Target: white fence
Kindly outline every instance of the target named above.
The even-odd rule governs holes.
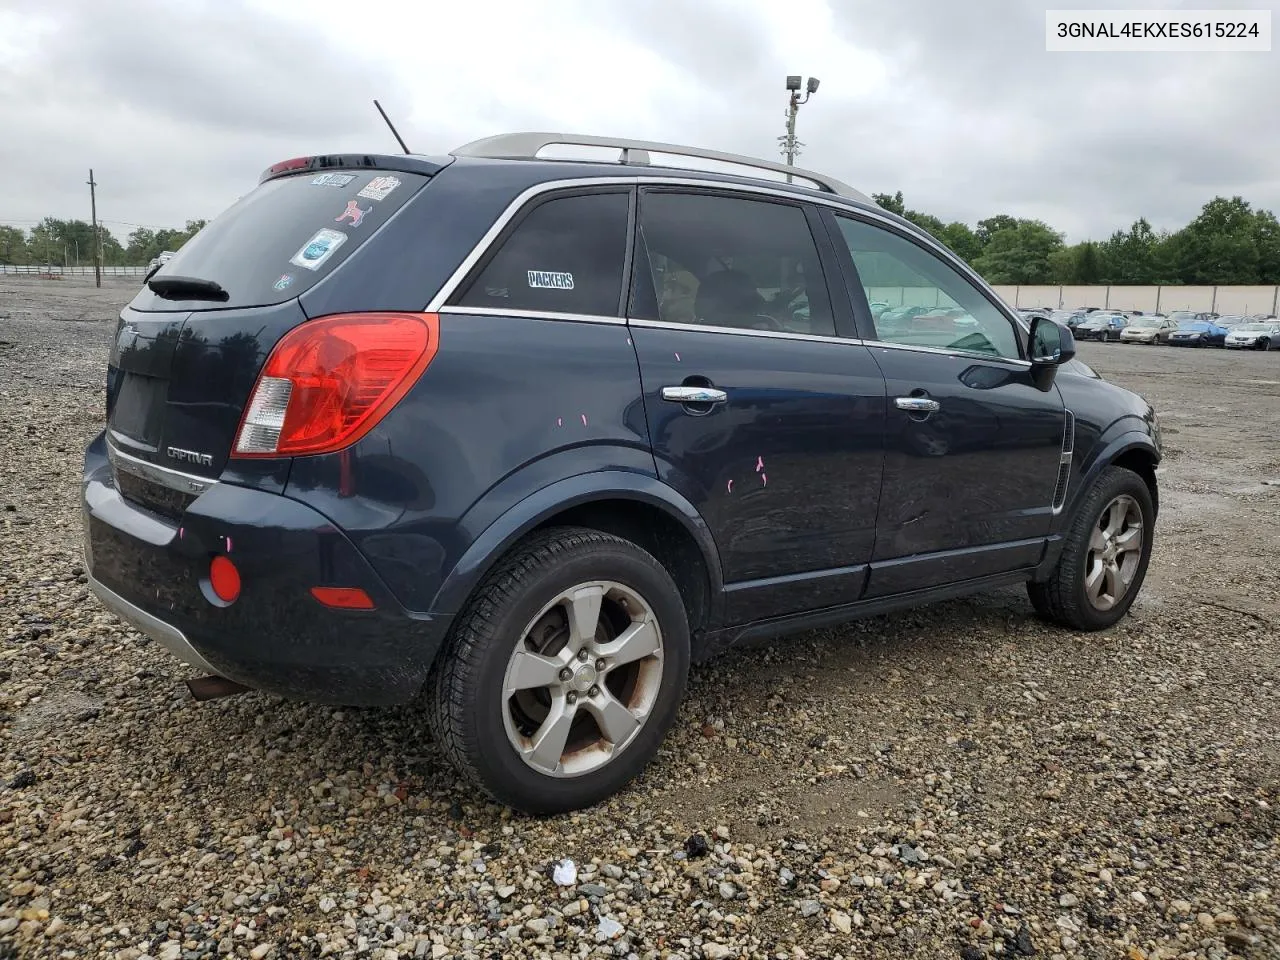
[[[0,264],[0,275],[29,275],[38,276],[45,275],[87,277],[94,277],[94,268],[90,266],[36,265],[10,265]],[[147,266],[102,266],[102,277],[143,277],[147,269]]]
[[[1280,303],[1280,286],[1144,286],[1003,285],[993,287],[1004,300],[1018,307],[1043,307],[1068,309],[1091,307],[1166,313],[1176,310],[1215,312],[1221,315],[1277,314]]]

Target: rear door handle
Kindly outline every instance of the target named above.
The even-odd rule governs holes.
[[[926,397],[907,396],[895,398],[895,405],[898,409],[918,413],[931,413],[940,410],[940,402]]]
[[[662,398],[667,401],[682,403],[692,403],[711,404],[722,403],[727,400],[727,393],[722,390],[710,387],[681,385],[679,386],[664,386],[661,391]]]

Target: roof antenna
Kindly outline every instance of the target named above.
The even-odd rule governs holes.
[[[399,143],[405,154],[409,154],[411,152],[401,137],[377,99],[374,99],[375,106]]]

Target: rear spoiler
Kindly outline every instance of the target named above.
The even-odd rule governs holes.
[[[454,161],[452,156],[433,157],[414,155],[347,154],[330,154],[298,157],[273,164],[262,173],[259,179],[260,184],[276,178],[318,171],[363,169],[392,171],[432,176]]]

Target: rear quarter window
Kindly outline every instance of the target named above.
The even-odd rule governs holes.
[[[335,271],[429,180],[424,175],[399,171],[350,169],[308,173],[268,180],[243,197],[193,237],[160,269],[163,275],[213,281],[227,291],[227,301],[181,301],[159,297],[144,286],[130,306],[143,311],[190,310],[193,305],[221,309],[271,305],[293,299]]]
[[[494,252],[465,285],[452,303],[466,307],[614,317],[619,313],[627,242],[629,195],[625,190],[553,197],[537,204],[511,227]]]

